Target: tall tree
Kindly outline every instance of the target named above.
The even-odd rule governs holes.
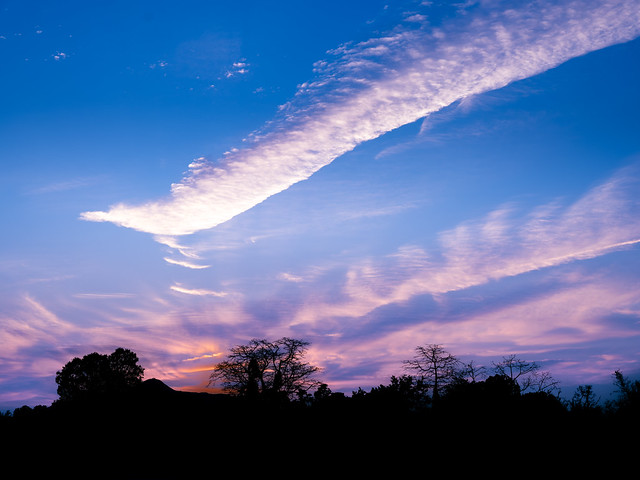
[[[108,355],[95,352],[86,355],[81,358],[77,357],[68,362],[61,370],[56,373],[57,392],[61,400],[74,400],[121,392],[140,383],[143,376],[144,370],[138,363],[138,356],[130,350],[118,347],[114,352]]]
[[[414,358],[403,362],[405,369],[417,372],[425,383],[431,388],[434,403],[439,400],[441,388],[453,382],[457,377],[459,361],[456,357],[445,350],[441,345],[433,344],[416,347]]]
[[[265,339],[252,339],[249,343],[233,347],[226,360],[215,365],[210,378],[210,384],[220,383],[224,389],[232,394],[249,397],[282,397],[291,398],[314,387],[319,386],[320,382],[314,379],[314,375],[320,369],[303,360],[310,342],[286,337],[273,341],[269,341]]]

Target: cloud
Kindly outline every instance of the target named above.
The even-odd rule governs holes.
[[[77,298],[94,299],[116,299],[131,298],[137,295],[130,293],[80,293],[73,296]]]
[[[558,202],[540,206],[521,217],[515,206],[501,207],[491,212],[483,218],[463,223],[439,235],[439,247],[431,253],[417,246],[406,246],[381,261],[365,260],[349,268],[342,291],[343,301],[313,301],[301,308],[296,317],[296,322],[314,324],[326,322],[330,318],[361,317],[383,306],[405,302],[419,295],[432,295],[434,298],[491,282],[577,261],[591,259],[616,251],[637,247],[640,243],[640,203],[636,193],[640,185],[640,165],[636,164],[623,169],[573,203],[564,207]]]
[[[169,236],[156,236],[155,239],[157,242],[167,246],[172,249],[174,249],[184,256],[193,259],[199,259],[200,257],[198,253],[194,252],[192,247],[185,246],[178,242],[176,238]]]
[[[192,269],[205,269],[211,267],[208,265],[201,265],[181,260],[177,260],[166,257],[163,259],[168,263],[169,263],[181,266]]]
[[[74,329],[74,325],[62,319],[36,299],[27,295],[20,299],[18,310],[10,315],[0,316],[0,337],[3,347],[2,357],[9,358],[21,349],[29,347],[35,343],[53,343],[59,338]]]
[[[304,277],[297,275],[292,274],[287,272],[284,272],[278,275],[279,280],[280,279],[288,282],[292,282],[296,283],[303,282],[305,281]]]
[[[608,377],[616,369],[620,368],[621,357],[635,366],[633,343],[639,336],[637,312],[626,321],[615,324],[607,320],[607,316],[615,315],[630,305],[637,306],[640,299],[636,286],[605,275],[574,282],[568,281],[532,294],[527,298],[492,305],[486,301],[469,303],[462,314],[452,315],[444,304],[429,312],[423,312],[419,321],[408,322],[396,327],[378,328],[374,334],[367,333],[370,325],[360,320],[358,327],[348,338],[343,338],[337,350],[333,344],[328,347],[333,355],[340,356],[342,365],[373,362],[373,356],[366,357],[366,352],[375,352],[379,359],[379,376],[386,364],[390,374],[397,370],[399,364],[418,343],[440,343],[456,354],[480,358],[481,363],[488,364],[490,359],[516,352],[526,357],[539,359],[551,357],[560,364],[554,368],[554,375],[569,372],[562,363],[570,360],[581,364],[571,366],[569,376],[595,376],[598,382]],[[618,348],[625,343],[631,345],[631,357]],[[404,310],[390,310],[399,317]],[[605,354],[619,354],[605,360]],[[328,348],[319,344],[318,349]]]
[[[405,245],[385,258],[365,259],[352,264],[342,279],[333,282],[334,289],[324,291],[319,283],[310,283],[305,297],[289,326],[292,332],[311,332],[319,339],[314,344],[315,354],[330,366],[330,384],[349,386],[377,381],[396,373],[400,363],[418,343],[442,343],[454,353],[492,359],[514,352],[536,359],[549,358],[554,362],[554,373],[602,382],[625,362],[637,367],[635,344],[639,335],[640,299],[637,280],[634,276],[640,239],[640,169],[634,165],[623,169],[573,202],[556,201],[530,209],[521,217],[517,205],[502,206],[477,219],[464,222],[440,234],[438,245],[428,248],[417,245]],[[339,381],[341,372],[353,370],[363,376]],[[605,263],[594,260],[617,251],[621,255]],[[339,335],[339,344],[329,340],[328,335]],[[567,366],[568,361],[579,361],[578,365]],[[611,268],[624,262],[626,268]],[[606,354],[618,354],[606,360]]]
[[[39,194],[56,193],[85,187],[93,185],[98,181],[98,178],[78,178],[75,179],[48,184],[31,190],[27,193],[32,194]]]
[[[184,359],[185,362],[196,361],[204,359],[215,358],[219,357],[223,354],[219,352],[217,353],[200,355],[200,356]]]
[[[225,76],[229,78],[234,76],[247,74],[249,71],[248,69],[249,65],[246,61],[242,61],[234,62],[231,68],[226,71]]]
[[[192,289],[183,287],[179,285],[171,285],[171,290],[181,293],[189,295],[204,296],[224,297],[228,294],[225,292],[221,292],[204,289]]]
[[[420,14],[414,14],[409,16],[404,20],[411,22],[424,23],[427,19],[428,18],[424,15]]]
[[[81,218],[89,221],[108,222],[156,235],[185,235],[212,228],[236,216],[310,176],[356,146],[423,117],[468,96],[500,88],[512,82],[543,72],[577,56],[635,38],[640,32],[640,4],[634,0],[582,0],[557,3],[549,2],[496,2],[489,2],[497,7],[479,7],[445,24],[429,29],[426,24],[410,22],[410,27],[401,27],[387,35],[352,46],[345,45],[331,52],[332,60],[316,62],[317,78],[300,86],[295,97],[281,108],[278,116],[261,131],[250,136],[246,147],[232,150],[215,163],[202,158],[193,161],[183,179],[172,186],[169,197],[139,205],[116,204],[107,211],[82,212]]]

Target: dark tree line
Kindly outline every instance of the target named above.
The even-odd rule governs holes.
[[[580,385],[570,400],[561,400],[558,383],[535,362],[525,361],[512,354],[489,366],[465,363],[439,345],[417,346],[413,357],[402,363],[403,373],[371,389],[358,388],[349,395],[333,391],[318,378],[322,370],[305,360],[309,342],[286,337],[272,341],[256,339],[232,348],[227,358],[213,367],[210,381],[224,389],[222,394],[179,392],[154,379],[142,380],[144,371],[135,353],[122,347],[107,355],[95,353],[70,360],[56,375],[59,399],[50,406],[22,407],[0,416],[3,460],[49,471],[47,465],[58,466],[63,459],[73,458],[73,469],[83,479],[89,470],[93,478],[101,478],[95,466],[99,464],[106,478],[182,478],[185,465],[179,459],[214,458],[246,468],[262,467],[271,455],[274,462],[284,457],[304,469],[310,454],[341,459],[356,446],[392,459],[429,457],[433,460],[450,453],[473,455],[467,448],[481,449],[488,456],[493,448],[518,448],[517,441],[534,441],[548,449],[557,448],[566,454],[566,442],[584,452],[620,454],[630,444],[640,423],[640,381],[627,378],[618,370],[611,376],[617,390],[615,400],[602,403],[595,395],[591,385]],[[130,461],[143,459],[159,459],[157,466]],[[168,459],[176,460],[173,472],[167,466]],[[38,446],[37,462],[31,461]],[[206,462],[198,473],[207,472]]]
[[[364,401],[388,403],[390,407],[414,412],[427,409],[434,410],[439,406],[469,408],[474,404],[488,406],[494,401],[501,406],[500,399],[516,398],[543,399],[549,404],[554,404],[569,412],[595,415],[614,414],[637,415],[640,408],[640,381],[627,379],[619,370],[612,375],[617,398],[603,403],[596,396],[591,385],[579,385],[570,400],[561,400],[559,383],[535,362],[525,361],[515,355],[507,355],[490,367],[477,365],[473,362],[465,363],[439,345],[433,344],[415,347],[414,357],[403,361],[404,374],[391,377],[389,384],[373,387],[368,391],[358,387],[350,397],[340,392],[332,392],[328,385],[317,378],[320,368],[307,362],[305,356],[310,342],[286,337],[277,340],[253,339],[246,344],[233,347],[226,360],[214,365],[210,377],[210,385],[219,385],[230,397],[249,401],[262,400],[282,405],[311,406],[331,401],[352,399],[362,405]],[[91,353],[81,358],[77,357],[65,364],[55,377],[59,398],[54,404],[77,404],[116,398],[136,390],[143,384],[144,369],[133,351],[121,347],[110,354]],[[32,408],[25,406],[14,410],[13,416],[25,416],[31,411],[41,411],[47,407],[40,406]],[[3,412],[2,418],[12,417],[12,412]]]
[[[603,403],[595,394],[592,385],[580,385],[569,400],[562,400],[558,382],[535,362],[526,361],[513,354],[505,356],[490,366],[480,366],[473,362],[465,363],[439,345],[433,344],[416,347],[413,357],[401,363],[405,373],[391,377],[389,384],[372,387],[369,391],[359,388],[349,397],[340,392],[332,392],[328,385],[317,378],[320,368],[307,362],[305,356],[310,342],[286,337],[277,340],[253,339],[246,344],[233,347],[225,360],[213,366],[209,385],[218,385],[231,397],[250,401],[261,400],[282,405],[309,406],[339,399],[352,399],[358,402],[368,401],[380,403],[387,399],[390,407],[414,411],[436,408],[440,405],[469,408],[473,403],[487,405],[499,399],[530,397],[556,404],[569,413],[599,415],[620,413],[637,415],[640,407],[640,381],[627,379],[619,370],[612,375],[617,398]],[[135,390],[143,384],[144,369],[133,351],[121,347],[110,354],[91,353],[81,358],[77,357],[65,364],[55,377],[59,398],[54,404],[77,404],[94,400],[111,399]],[[27,415],[31,410],[40,411],[47,407],[32,408],[25,406],[14,410],[13,416]],[[12,417],[12,412],[3,412],[2,417]]]
[[[623,415],[636,418],[640,409],[640,382],[627,379],[617,370],[612,376],[617,389],[617,399],[603,403],[595,396],[592,385],[579,385],[570,401],[560,397],[560,385],[548,371],[544,371],[538,363],[525,360],[512,353],[487,366],[481,366],[472,361],[465,363],[439,345],[433,344],[415,347],[414,357],[403,361],[404,374],[397,376],[391,376],[389,384],[372,387],[369,391],[359,388],[349,397],[340,392],[333,393],[329,386],[315,378],[321,369],[306,362],[304,358],[309,343],[285,337],[275,341],[253,339],[247,344],[234,347],[226,360],[214,366],[210,379],[211,384],[221,385],[228,394],[244,400],[284,401],[291,406],[344,408],[351,413],[356,408],[412,413],[458,415],[462,417],[471,413],[480,416],[489,412],[505,412],[548,415],[570,415],[574,418],[600,418]]]

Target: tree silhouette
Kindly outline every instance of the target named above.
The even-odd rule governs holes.
[[[484,420],[484,417],[490,413],[494,415],[498,412],[505,415],[512,409],[516,402],[521,396],[520,388],[517,382],[504,375],[492,375],[481,381],[471,381],[459,376],[447,386],[442,397],[441,403],[450,413],[466,420],[473,418],[477,420]]]
[[[517,381],[521,377],[523,377],[535,371],[540,367],[534,362],[527,362],[520,359],[514,354],[503,357],[502,361],[495,363],[494,361],[494,369],[496,374],[505,376]]]
[[[332,392],[328,385],[325,383],[321,383],[316,390],[313,395],[314,400],[319,402],[320,401],[324,401],[330,398],[332,394]]]
[[[227,360],[215,365],[210,378],[210,384],[221,383],[226,391],[233,394],[250,398],[265,397],[278,398],[292,398],[321,384],[312,377],[320,369],[303,361],[309,342],[285,337],[274,341],[268,341],[264,339],[253,339],[245,345],[239,345],[232,348]]]
[[[625,455],[637,453],[634,433],[640,419],[640,381],[629,380],[618,371],[613,375],[619,397],[604,409],[599,408],[591,385],[581,386],[569,403],[541,389],[523,393],[518,381],[536,371],[512,355],[502,366],[504,373],[484,377],[481,367],[461,364],[438,344],[417,347],[414,358],[403,364],[421,375],[391,376],[390,383],[373,387],[369,393],[359,388],[350,397],[312,379],[318,368],[303,360],[309,343],[285,337],[276,341],[256,340],[233,348],[226,361],[216,365],[211,379],[223,382],[229,391],[242,396],[175,391],[157,379],[148,380],[128,394],[112,396],[141,382],[142,370],[134,353],[121,348],[109,355],[94,353],[70,361],[55,375],[61,399],[103,398],[107,401],[61,401],[52,406],[20,407],[9,413],[0,413],[1,446],[5,463],[31,469],[34,457],[48,471],[52,465],[71,466],[81,474],[97,464],[109,478],[169,478],[167,462],[136,462],[134,456],[154,460],[159,452],[177,452],[175,468],[182,473],[185,458],[191,455],[204,458],[214,450],[219,457],[247,468],[262,467],[265,459],[258,453],[269,445],[304,469],[310,452],[328,458],[352,456],[353,446],[390,456],[397,465],[425,452],[434,455],[451,451],[451,445],[462,445],[458,453],[484,461],[500,449],[511,452],[519,462],[522,443],[534,443],[570,459],[572,468],[585,458],[607,459],[607,469],[622,463]],[[215,425],[219,433],[203,444],[200,437],[204,425]],[[287,398],[305,400],[280,403],[245,401],[247,397],[260,399]],[[429,395],[433,389],[440,398],[435,409]],[[488,442],[486,438],[509,439],[505,445]],[[262,433],[247,439],[257,427]],[[205,474],[209,464],[199,462]],[[291,440],[306,435],[305,442]]]
[[[618,370],[613,373],[614,383],[618,397],[610,406],[618,415],[631,416],[636,419],[640,419],[640,380],[630,380],[626,377]]]
[[[62,401],[76,400],[96,397],[100,395],[119,393],[141,383],[144,370],[138,363],[138,357],[134,352],[123,348],[117,348],[114,352],[108,355],[93,352],[81,358],[76,357],[65,365],[61,370],[56,373],[57,393]]]
[[[441,388],[448,384],[452,383],[457,378],[459,362],[457,358],[448,352],[440,345],[434,344],[416,347],[414,358],[403,362],[406,369],[418,372],[421,378],[432,390],[433,401],[438,402]]]
[[[555,379],[552,376],[549,371],[534,371],[528,379],[526,387],[533,390],[535,392],[549,393],[550,394],[559,390],[559,382]]]
[[[514,354],[503,357],[501,361],[497,363],[493,362],[495,374],[508,377],[518,383],[522,393],[529,391],[543,392],[550,393],[557,389],[558,382],[554,380],[550,373],[545,371],[540,371],[540,365],[535,362],[531,362],[525,361],[519,358]]]
[[[369,394],[360,390],[359,394],[368,402],[380,407],[397,411],[402,412],[420,411],[430,404],[431,400],[427,393],[429,387],[424,381],[422,377],[414,377],[410,375],[404,375],[398,376],[392,375],[388,385],[379,384],[379,386],[371,388]]]
[[[601,413],[601,409],[599,403],[599,399],[594,393],[592,385],[579,385],[570,401],[568,403],[570,410],[573,414],[592,414]]]
[[[472,383],[475,383],[483,379],[487,376],[487,370],[485,366],[475,364],[475,361],[472,360],[468,362],[460,365],[458,369],[458,375],[461,381],[463,379]]]

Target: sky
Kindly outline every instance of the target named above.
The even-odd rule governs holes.
[[[389,382],[419,345],[438,344],[464,361],[487,366],[510,354],[537,363],[554,377],[568,396],[576,385],[611,385],[614,370],[629,376],[640,375],[640,123],[640,4],[636,0],[462,1],[352,1],[296,2],[126,1],[66,2],[1,0],[0,23],[0,409],[49,404],[56,399],[55,373],[72,358],[122,347],[136,351],[147,378],[157,378],[178,390],[206,390],[211,369],[234,346],[255,338],[294,337],[310,342],[306,360],[322,368],[320,378],[334,391],[350,392]]]

